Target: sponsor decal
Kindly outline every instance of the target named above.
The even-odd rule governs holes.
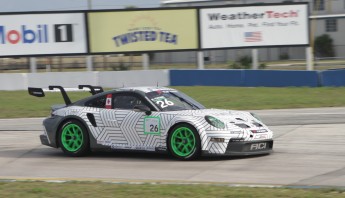
[[[113,12],[100,13],[102,12],[89,13],[90,44],[92,52],[111,52],[134,51],[170,50],[183,49],[196,49],[198,46],[197,21],[196,17],[197,13],[196,9],[187,9],[185,10],[161,10],[143,11]]]
[[[268,137],[268,135],[266,134],[258,134],[260,135],[256,135],[254,139],[267,139]]]
[[[144,119],[144,134],[149,135],[160,135],[160,118],[155,116],[146,116]]]
[[[118,47],[120,46],[137,42],[143,42],[147,41],[152,42],[163,42],[165,43],[177,45],[178,41],[178,35],[177,35],[173,33],[158,31],[132,31],[134,32],[129,32],[124,34],[113,37],[113,39],[115,42],[115,46]]]
[[[123,144],[111,144],[111,149],[117,149],[132,150],[140,150],[151,151],[155,151],[155,147],[139,146],[131,146]]]
[[[274,18],[294,18],[299,17],[299,10],[292,10],[279,12],[279,11],[268,10],[260,13],[256,13],[240,12],[230,14],[214,13],[209,13],[208,16],[210,21],[225,20],[233,20],[252,19],[260,19],[269,18],[267,19]]]
[[[167,147],[156,147],[155,151],[160,152],[161,151],[162,152],[167,151]]]
[[[80,53],[87,53],[87,45],[84,13],[53,13],[49,14],[24,14],[0,15],[0,56],[23,55],[61,54]]]
[[[0,44],[22,44],[43,43],[49,43],[53,42],[57,43],[62,42],[73,42],[73,24],[55,24],[51,25],[45,24],[39,24],[35,26],[22,25],[16,29],[10,28],[6,28],[8,27],[0,24]],[[52,29],[53,33],[53,38],[49,38],[49,30]],[[51,28],[48,27],[51,26]]]
[[[250,150],[252,151],[255,150],[262,150],[266,149],[267,145],[267,143],[265,142],[261,143],[257,143],[251,144]]]
[[[201,48],[223,48],[259,46],[282,45],[305,45],[309,44],[309,33],[308,4],[300,4],[298,5],[286,5],[264,6],[231,7],[213,8],[201,8],[200,12]]]

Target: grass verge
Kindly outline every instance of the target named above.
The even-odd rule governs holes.
[[[50,197],[59,198],[80,197],[87,198],[99,197],[106,198],[115,197],[119,198],[124,197],[129,198],[133,197],[148,198],[157,198],[184,197],[210,198],[215,197],[219,198],[223,197],[250,198],[259,198],[263,197],[268,198],[278,197],[287,198],[295,198],[299,197],[304,198],[311,197],[315,198],[328,197],[336,198],[345,196],[345,191],[340,189],[303,189],[281,188],[260,188],[238,187],[215,186],[207,185],[171,185],[161,184],[157,185],[145,184],[137,184],[133,185],[125,184],[116,184],[97,182],[75,182],[61,183],[29,182],[16,182],[12,183],[0,183],[0,197],[23,198]]]
[[[272,88],[258,87],[254,88],[242,87],[210,87],[197,86],[193,87],[173,87],[192,97],[209,108],[217,108],[243,110],[254,109],[265,109],[321,107],[334,107],[345,106],[345,87],[324,87],[314,88],[300,87]],[[45,117],[49,115],[51,105],[56,104],[64,104],[60,93],[47,93],[45,98],[38,98],[28,95],[27,91],[0,91],[0,118],[38,117]],[[73,102],[91,95],[86,92],[70,92],[69,94]]]

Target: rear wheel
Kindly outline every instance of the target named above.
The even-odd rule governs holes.
[[[61,128],[59,134],[59,140],[60,146],[64,153],[70,156],[76,157],[81,156],[88,154],[90,150],[89,139],[88,133],[84,125],[80,123],[81,122],[74,120],[73,120],[66,122]]]
[[[186,124],[182,124],[175,126],[171,131],[169,135],[168,142],[168,146],[169,150],[172,155],[173,156],[179,159],[186,160],[190,160],[196,158],[200,155],[200,138],[194,127],[191,126]]]

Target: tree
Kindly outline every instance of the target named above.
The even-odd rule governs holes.
[[[314,55],[320,57],[334,57],[335,55],[333,47],[333,40],[329,35],[325,34],[322,35],[317,37],[316,36],[314,43]]]

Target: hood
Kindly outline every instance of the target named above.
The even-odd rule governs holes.
[[[210,116],[215,118],[219,120],[224,124],[227,129],[232,130],[256,130],[267,129],[263,131],[269,131],[268,127],[264,124],[256,117],[252,116],[254,115],[249,112],[243,111],[228,110],[220,109],[203,109],[199,110],[194,110],[178,111],[168,112],[171,113],[177,114],[180,116],[187,116],[183,119],[190,119],[187,117],[191,116],[196,117],[200,117],[204,118],[206,116]]]
[[[242,111],[229,110],[219,109],[202,109],[200,110],[195,110],[175,111],[169,112],[169,114],[173,113],[185,116],[195,116],[200,117],[211,116],[216,118],[224,122],[225,123],[230,123],[234,124],[241,123],[250,123],[257,122],[263,125],[261,121],[254,117],[250,112]]]

